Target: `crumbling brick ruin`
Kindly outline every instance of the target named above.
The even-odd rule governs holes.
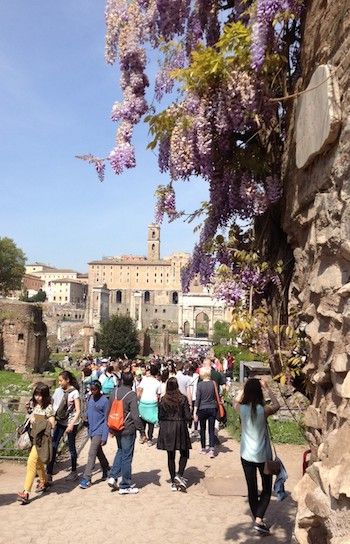
[[[26,303],[15,301],[4,301],[0,300],[0,358],[4,358],[9,368],[21,373],[34,371],[38,372],[42,371],[48,359],[48,353],[46,335],[46,326],[42,319],[42,311],[41,307],[35,304]]]

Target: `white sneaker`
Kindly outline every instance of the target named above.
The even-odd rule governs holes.
[[[136,487],[130,487],[128,488],[120,488],[119,491],[119,495],[133,494],[137,494],[139,491],[140,490]]]
[[[177,486],[175,482],[171,483],[171,491],[172,491],[176,492],[177,490]]]
[[[214,458],[215,457],[215,453],[213,449],[210,449],[209,452],[209,456],[210,458]]]
[[[107,479],[107,482],[108,486],[112,488],[113,489],[118,489],[118,485],[116,480],[112,477],[111,477]]]
[[[199,453],[202,454],[206,454],[207,452],[206,448],[202,448]]]
[[[179,486],[181,489],[181,490],[185,491],[187,488],[187,480],[184,478],[178,475],[176,475],[174,479],[175,484]]]
[[[153,444],[152,440],[148,440],[147,443],[147,444],[150,448]]]
[[[77,471],[73,471],[65,477],[65,481],[76,481],[78,479],[78,475]]]

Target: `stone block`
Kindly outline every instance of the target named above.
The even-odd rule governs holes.
[[[342,297],[346,298],[350,296],[350,282],[348,283],[347,283],[338,290],[338,294]]]
[[[341,390],[341,395],[343,398],[350,399],[350,372],[348,372],[343,382]]]
[[[305,167],[311,163],[317,155],[321,154],[331,145],[335,142],[338,136],[341,125],[341,115],[339,91],[338,84],[336,78],[332,73],[332,69],[330,65],[320,65],[313,74],[305,93],[299,96],[297,100],[296,115],[296,164],[299,169]]]
[[[315,428],[317,429],[321,429],[323,425],[322,417],[320,411],[321,410],[319,410],[313,406],[309,406],[304,415],[304,425],[307,427]]]
[[[328,496],[318,487],[314,491],[307,493],[305,499],[305,503],[309,510],[317,516],[323,518],[329,518],[331,511],[330,504],[330,500]]]
[[[339,354],[334,356],[331,363],[331,367],[334,372],[346,372],[350,370],[350,355],[346,353],[341,353]]]

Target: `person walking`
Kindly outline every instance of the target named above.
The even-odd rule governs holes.
[[[118,489],[118,478],[122,477],[119,487],[119,495],[132,494],[137,494],[140,490],[132,484],[132,462],[136,437],[136,431],[139,430],[143,438],[144,434],[144,426],[139,416],[136,393],[132,389],[134,378],[131,372],[122,373],[121,380],[121,385],[118,386],[110,397],[109,402],[109,412],[115,399],[123,401],[124,421],[124,429],[121,431],[114,431],[110,429],[110,431],[116,438],[118,448],[114,460],[112,467],[108,475],[107,483],[113,489]]]
[[[158,370],[155,365],[151,365],[149,370],[150,374],[143,377],[137,388],[137,393],[139,400],[139,411],[144,430],[143,435],[140,440],[143,443],[147,441],[148,446],[152,446],[153,440],[154,425],[158,422],[158,403],[161,393],[161,383],[157,380]],[[148,427],[147,432],[147,440],[145,435],[146,431],[146,426]]]
[[[90,387],[91,395],[88,402],[87,409],[87,415],[88,433],[91,440],[87,463],[79,487],[85,489],[91,486],[91,478],[97,457],[100,462],[102,473],[102,478],[106,480],[110,467],[102,448],[107,443],[108,433],[107,418],[109,402],[106,396],[101,394],[101,385],[100,381],[93,381]]]
[[[265,535],[270,533],[269,529],[264,520],[264,516],[270,501],[272,486],[272,475],[264,474],[264,462],[272,459],[271,446],[267,430],[267,418],[278,411],[280,405],[275,395],[265,381],[253,378],[246,381],[243,391],[237,394],[232,406],[239,412],[241,424],[241,436],[240,451],[241,461],[248,489],[248,499],[254,522],[253,528],[260,534]],[[257,469],[260,473],[262,484],[262,490],[259,496],[257,481]],[[271,405],[265,405],[264,392],[271,398]]]
[[[215,458],[215,423],[218,406],[217,397],[216,384],[211,378],[211,369],[207,367],[201,367],[199,373],[201,380],[197,383],[196,397],[193,417],[196,423],[199,419],[200,429],[201,451],[200,453],[205,454],[207,453],[206,446],[206,427],[208,421],[209,441],[209,458]]]
[[[52,453],[51,436],[51,431],[55,424],[54,412],[51,402],[49,386],[39,381],[34,388],[29,410],[32,410],[29,417],[30,423],[30,433],[32,445],[27,462],[26,474],[23,491],[17,494],[17,500],[24,504],[29,504],[29,496],[37,473],[39,477],[39,481],[35,490],[37,492],[42,492],[46,490],[47,486],[47,478],[44,465],[49,461]]]
[[[188,428],[188,425],[192,417],[187,397],[180,392],[177,379],[174,377],[170,377],[167,382],[165,395],[162,398],[159,405],[159,422],[160,426],[157,444],[158,449],[167,451],[168,461],[168,466],[171,482],[171,490],[175,491],[179,488],[185,491],[187,487],[187,483],[184,477],[184,473],[189,456],[189,452],[191,445]],[[176,451],[180,450],[180,455],[178,472],[176,475],[175,461]]]
[[[65,479],[68,481],[74,481],[78,479],[77,468],[76,436],[81,413],[79,391],[79,385],[76,379],[72,373],[68,371],[64,371],[59,374],[58,380],[59,382],[59,387],[54,394],[54,402],[55,412],[56,426],[54,431],[52,443],[53,447],[52,457],[47,467],[48,482],[52,482],[53,469],[57,454],[59,444],[64,434],[67,433],[69,450],[71,459],[71,472]]]

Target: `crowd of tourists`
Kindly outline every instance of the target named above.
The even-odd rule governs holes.
[[[40,494],[53,485],[53,475],[60,442],[65,436],[68,443],[71,465],[66,481],[78,481],[76,440],[78,428],[83,424],[87,426],[90,442],[87,462],[79,482],[80,489],[88,489],[92,484],[92,476],[97,458],[100,464],[103,480],[121,495],[134,495],[140,491],[132,481],[132,462],[137,435],[140,443],[166,452],[171,491],[187,491],[185,471],[192,445],[191,439],[200,439],[200,453],[214,459],[218,453],[218,436],[219,422],[225,422],[223,395],[226,385],[232,378],[234,359],[229,353],[225,361],[208,358],[185,360],[167,360],[153,357],[149,362],[105,359],[86,359],[82,362],[80,383],[72,373],[66,369],[59,374],[59,385],[51,396],[49,387],[43,383],[36,384],[28,409],[27,431],[30,435],[31,445],[23,491],[18,493],[17,498],[23,504],[28,504],[34,481],[37,476],[35,491]],[[272,476],[264,474],[264,462],[273,458],[265,419],[280,408],[277,399],[266,383],[256,379],[248,379],[244,388],[234,400],[233,407],[240,413],[241,427],[241,461],[247,484],[249,503],[254,522],[253,528],[260,534],[269,534],[269,528],[263,520],[271,496]],[[116,439],[116,453],[110,464],[103,449],[110,435]],[[262,492],[258,495],[257,472],[262,476]],[[264,400],[264,391],[272,401],[267,405]],[[157,439],[153,436],[158,426]],[[176,461],[176,451],[180,457]]]

